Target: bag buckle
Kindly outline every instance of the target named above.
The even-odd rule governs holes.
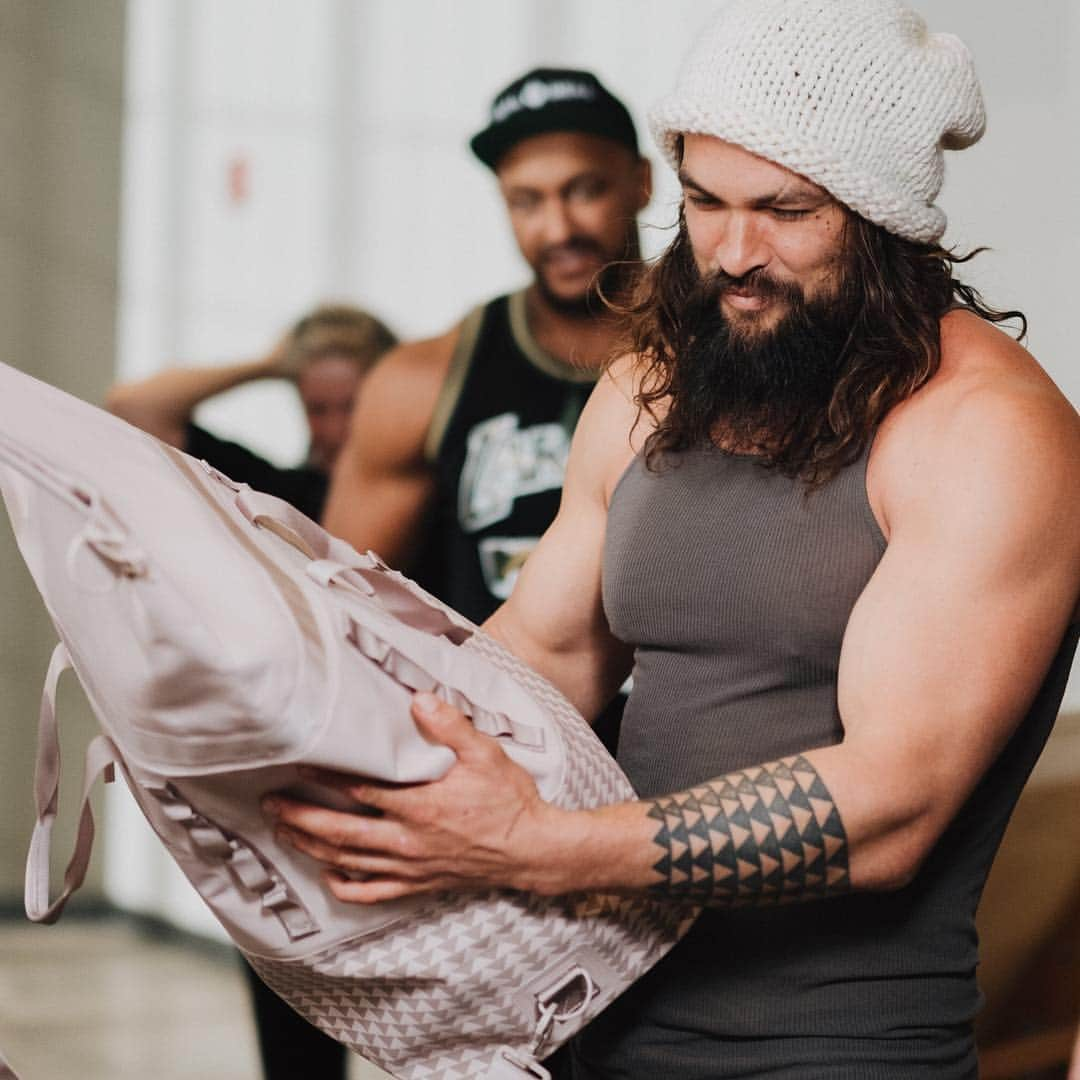
[[[529,1048],[531,1054],[538,1056],[550,1037],[556,1023],[570,1021],[583,1015],[597,995],[599,990],[589,972],[580,965],[575,965],[553,984],[536,994],[535,999],[539,1015]]]
[[[537,1061],[522,1056],[509,1047],[499,1047],[491,1064],[484,1076],[484,1080],[551,1080],[551,1073]]]

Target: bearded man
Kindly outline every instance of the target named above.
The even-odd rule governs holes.
[[[577,1078],[973,1078],[978,1071],[971,1023],[977,1010],[975,906],[1008,817],[1054,721],[1080,631],[1080,421],[1027,351],[994,324],[1004,319],[952,276],[957,257],[940,247],[942,152],[975,142],[985,121],[970,54],[895,0],[728,0],[688,58],[674,93],[653,111],[653,132],[683,183],[683,216],[677,240],[647,275],[631,319],[634,348],[596,388],[577,431],[559,514],[488,629],[593,715],[633,666],[634,683],[618,754],[640,800],[570,814],[540,801],[531,780],[451,707],[419,694],[412,709],[422,731],[453,748],[458,761],[440,782],[392,791],[354,777],[325,777],[380,818],[272,799],[286,838],[328,864],[328,885],[339,898],[364,904],[439,889],[510,887],[551,895],[588,888],[698,899],[707,909],[688,937],[578,1037]]]

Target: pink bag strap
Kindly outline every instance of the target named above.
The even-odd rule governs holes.
[[[259,897],[263,909],[277,918],[290,941],[296,941],[318,932],[320,928],[310,913],[289,889],[278,873],[251,848],[237,838],[229,836],[210,820],[197,812],[172,783],[142,784],[158,802],[167,817],[185,828],[192,846],[205,861],[222,864],[241,890]]]
[[[90,795],[98,776],[105,772],[107,782],[114,780],[115,766],[125,767],[114,742],[101,734],[87,745],[82,806],[74,851],[65,872],[64,887],[59,897],[50,904],[50,858],[52,834],[58,808],[61,767],[56,702],[59,678],[72,664],[63,643],[53,651],[42,696],[35,780],[36,821],[27,861],[25,885],[25,906],[28,917],[35,922],[53,924],[60,916],[69,898],[83,883],[91,855],[95,830]],[[262,908],[276,916],[292,942],[318,931],[319,927],[273,870],[262,862],[252,850],[198,814],[171,784],[141,785],[158,800],[167,816],[185,827],[194,847],[206,858],[222,862],[241,888],[260,897]]]
[[[90,484],[80,478],[69,475],[31,452],[0,431],[0,460],[21,473],[30,480],[86,516],[86,523],[68,551],[68,566],[74,579],[78,577],[71,568],[80,546],[85,545],[117,573],[130,577],[143,576],[146,572],[146,558],[144,553],[134,544],[119,520],[99,492]]]
[[[373,568],[376,562],[368,556],[358,556],[351,546],[330,534],[290,504],[244,485],[232,485],[236,491],[235,504],[242,515],[255,526],[267,528],[275,532],[311,559],[330,559],[341,562],[358,562],[365,567],[369,562]]]
[[[35,778],[35,799],[37,816],[27,860],[24,897],[27,916],[33,922],[52,923],[58,919],[70,897],[83,883],[91,855],[95,828],[89,795],[99,775],[105,773],[107,782],[112,781],[119,756],[113,742],[100,734],[87,747],[84,771],[83,797],[75,847],[66,869],[62,893],[50,905],[50,858],[52,835],[57,813],[60,779],[60,754],[55,702],[59,678],[71,665],[66,648],[60,643],[52,655],[42,696]]]
[[[505,712],[485,707],[458,689],[439,681],[432,671],[436,665],[425,667],[400,652],[368,626],[350,618],[347,638],[354,646],[400,684],[411,690],[432,692],[468,716],[477,730],[487,735],[508,737],[523,747],[535,750],[543,750],[545,745],[544,731],[541,727],[518,721]]]
[[[404,577],[389,567],[372,550],[361,555],[347,543],[331,535],[292,506],[272,496],[226,481],[234,491],[237,509],[254,526],[273,532],[306,556],[311,562],[307,569],[309,576],[324,586],[337,582],[350,584],[369,597],[376,597],[384,609],[416,625],[418,616],[417,599],[423,597]],[[470,636],[470,631],[450,619],[440,607],[428,604],[423,617],[423,629],[428,633],[442,635],[458,644]]]

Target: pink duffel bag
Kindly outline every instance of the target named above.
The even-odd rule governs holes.
[[[88,801],[61,893],[49,900],[49,849],[60,779],[54,704],[57,679],[73,667],[103,729],[87,748],[84,787],[118,770],[154,831],[261,977],[306,1019],[393,1075],[410,1080],[546,1077],[538,1061],[575,1033],[659,959],[689,929],[695,909],[643,899],[580,893],[550,900],[508,891],[391,901],[371,908],[339,903],[322,884],[316,862],[276,841],[258,806],[264,793],[285,788],[307,793],[296,766],[316,765],[402,783],[438,778],[450,765],[453,753],[420,737],[408,711],[412,691],[432,690],[460,708],[533,776],[542,797],[565,808],[587,808],[634,797],[629,783],[579,715],[553,687],[472,625],[370,554],[361,555],[277,498],[254,492],[87,403],[0,364],[0,486],[18,544],[60,637],[45,681],[35,788],[38,815],[27,866],[26,908],[34,921],[53,922],[84,877],[94,833]]]

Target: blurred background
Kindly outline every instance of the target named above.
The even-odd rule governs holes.
[[[96,403],[115,379],[139,377],[175,362],[212,362],[263,352],[298,313],[329,297],[376,311],[403,339],[441,332],[475,303],[527,281],[492,178],[466,148],[497,89],[537,64],[589,67],[630,106],[644,133],[645,109],[666,87],[712,0],[81,0],[0,0],[0,358]],[[23,861],[33,820],[31,790],[38,697],[54,636],[5,524],[0,527],[0,977],[0,1041],[28,1078],[142,1076],[143,1063],[176,1059],[177,1076],[255,1076],[254,1048],[241,992],[210,990],[233,975],[220,933],[152,839],[124,790],[109,791],[91,880],[71,908],[75,930],[30,928],[20,922]],[[990,130],[980,146],[950,159],[943,203],[950,217],[946,243],[993,248],[964,271],[994,306],[1022,308],[1030,318],[1029,347],[1075,404],[1080,403],[1080,366],[1075,362],[1076,252],[1080,239],[1080,7],[1075,0],[1028,0],[1022,8],[973,0],[938,0],[920,5],[933,27],[960,33],[975,53],[987,101]],[[1002,1076],[1040,1075],[1032,1063],[1076,1016],[1080,891],[1080,678],[1074,676],[1057,729],[1016,817],[983,904],[985,1045],[1028,1043],[1026,1065],[1000,1064]],[[171,980],[169,939],[197,961],[198,1008],[171,1033],[119,1035],[112,1049],[97,1046],[76,1073],[57,1063],[47,1032],[100,1031],[112,993],[121,1012],[146,999],[138,979]],[[285,465],[299,461],[305,449],[302,415],[288,387],[259,383],[204,406],[199,421]],[[646,255],[662,250],[675,217],[676,184],[657,158],[655,199],[644,217]],[[100,983],[72,981],[73,954],[57,940],[108,961],[134,943],[141,963]],[[61,696],[68,761],[77,761],[94,725],[74,685]],[[200,1058],[182,1023],[221,1029],[228,1048]]]

